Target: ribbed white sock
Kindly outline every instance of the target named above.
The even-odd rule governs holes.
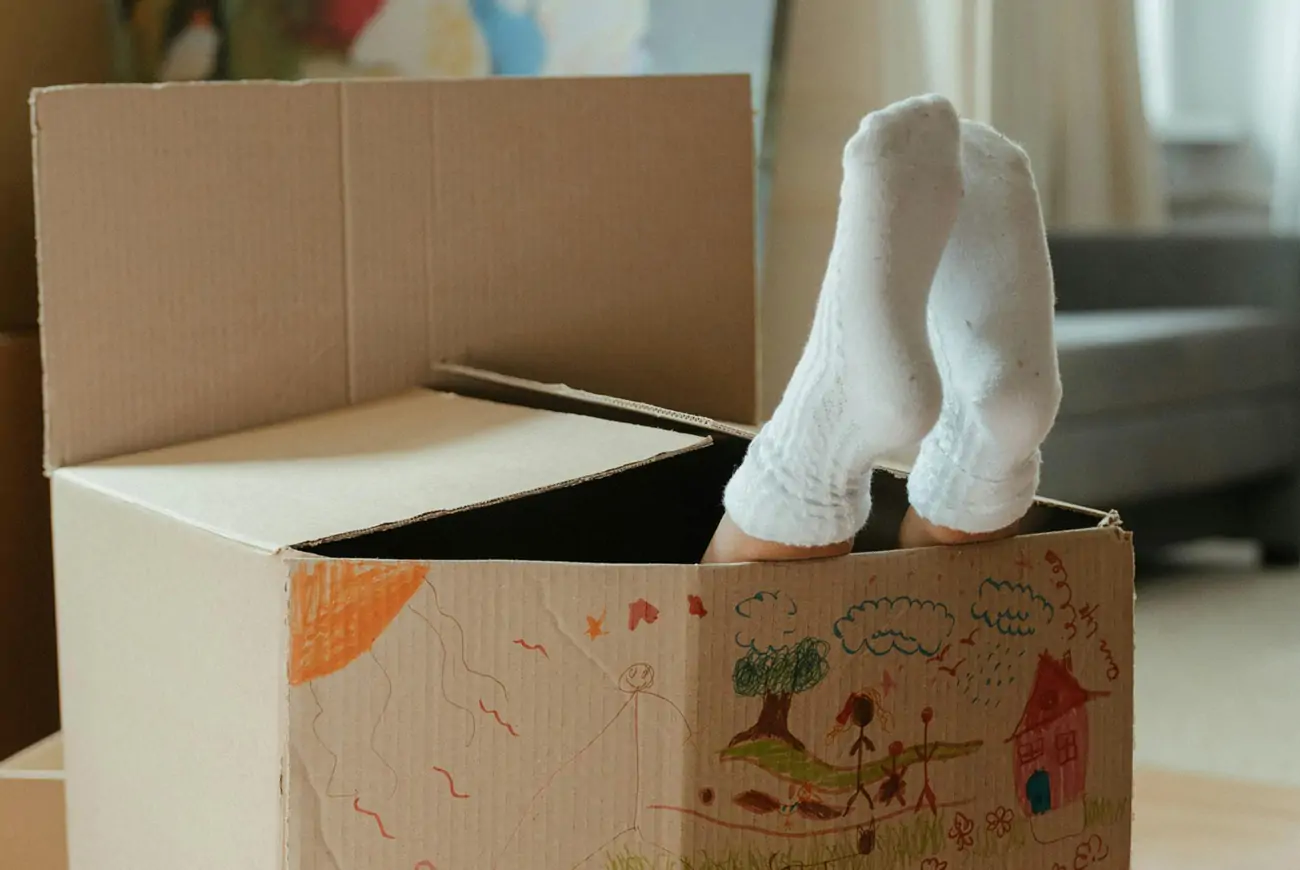
[[[937,424],[923,440],[909,480],[910,503],[922,517],[938,525],[970,533],[997,531],[1020,519],[1030,507],[1038,485],[1041,445],[1054,422],[1062,396],[1053,330],[1054,286],[1038,195],[1026,154],[988,125],[962,121],[961,152],[965,197],[934,281],[929,308],[929,332],[943,386],[943,401]]]
[[[736,526],[752,537],[794,546],[818,546],[848,540],[863,526],[870,511],[870,476],[873,462],[883,455],[916,442],[936,423],[941,399],[940,383],[926,332],[925,308],[931,285],[962,196],[958,119],[952,105],[939,96],[912,98],[867,116],[844,150],[841,195],[835,237],[808,344],[773,417],[756,438],[726,491],[725,506]]]

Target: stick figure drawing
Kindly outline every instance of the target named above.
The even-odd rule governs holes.
[[[647,757],[647,744],[658,741],[643,741],[643,734],[661,734],[664,728],[675,727],[683,732],[682,746],[694,737],[687,716],[675,702],[654,690],[656,674],[652,665],[642,662],[627,667],[617,679],[617,691],[624,697],[614,713],[589,741],[545,778],[525,808],[521,818],[494,857],[492,868],[519,867],[518,856],[535,853],[541,842],[532,829],[550,819],[579,818],[581,805],[598,800],[607,808],[616,807],[617,811],[601,814],[611,820],[604,830],[590,832],[588,843],[572,843],[575,853],[558,856],[561,866],[580,868],[626,839],[671,855],[643,825],[643,811],[649,802],[648,794],[664,787],[663,779],[672,766]],[[607,783],[608,787],[599,794],[590,794],[591,782]],[[547,848],[565,848],[549,837]]]

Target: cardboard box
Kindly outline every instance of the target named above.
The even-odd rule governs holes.
[[[755,418],[750,112],[743,79],[687,78],[214,86],[59,90],[38,95],[36,112],[49,424],[72,867],[98,870],[400,868],[805,867],[871,852],[880,867],[1122,865],[1128,850],[1132,728],[1132,550],[1128,536],[1109,515],[1044,503],[1031,520],[1038,534],[980,547],[882,551],[904,505],[901,480],[880,474],[877,512],[853,557],[808,564],[697,566],[720,511],[720,491],[745,448]]]
[[[58,0],[54,2],[5,2],[0,9],[0,333],[37,326],[37,289],[33,230],[28,95],[33,87],[68,83],[106,81],[111,69],[110,4],[102,0]]]
[[[49,489],[41,470],[42,421],[40,352],[37,335],[31,332],[23,334],[0,334],[0,757],[9,756],[59,728],[59,715],[53,577],[51,553]]]
[[[55,734],[0,762],[0,854],[4,867],[25,870],[68,870],[67,857],[63,767],[61,735]]]

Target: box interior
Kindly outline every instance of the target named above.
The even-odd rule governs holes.
[[[57,471],[82,485],[268,552],[294,550],[328,558],[431,561],[526,561],[602,564],[696,564],[722,515],[723,487],[745,455],[749,430],[647,405],[463,369],[451,384],[442,374],[433,378],[442,388],[411,391],[403,396],[247,432]],[[892,550],[906,504],[905,481],[884,471],[875,475],[873,518],[856,543],[857,552]],[[1095,527],[1103,515],[1043,504],[1028,518],[1026,532]]]
[[[616,564],[698,564],[722,515],[722,490],[745,454],[747,440],[717,435],[710,446],[590,480],[496,503],[298,548],[316,556],[352,559],[454,561],[492,560]],[[907,506],[905,478],[880,470],[873,478],[874,507],[870,521],[855,542],[854,552],[875,552],[895,549],[897,530]],[[1026,534],[1096,527],[1100,514],[1040,502],[1025,520]]]
[[[309,553],[329,557],[418,560],[494,560],[607,563],[691,564],[699,561],[722,514],[722,489],[744,455],[746,443],[739,439],[718,439],[710,446],[602,477],[527,496],[305,548]]]
[[[744,458],[749,430],[638,403],[625,402],[557,385],[549,385],[459,366],[442,366],[435,370],[432,384],[445,391],[472,398],[539,410],[543,410],[711,436],[713,442],[707,447],[601,477],[476,508],[429,517],[407,524],[338,538],[298,549],[322,557],[391,560],[504,560],[612,564],[693,564],[699,561],[722,514],[722,492],[732,473]],[[878,552],[896,548],[897,530],[908,505],[904,476],[882,470],[873,477],[873,512],[869,522],[855,542],[854,552]],[[1092,528],[1105,519],[1101,513],[1044,502],[1034,507],[1022,526],[1025,534]]]

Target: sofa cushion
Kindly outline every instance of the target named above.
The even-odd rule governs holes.
[[[1205,400],[1294,387],[1300,397],[1300,325],[1274,310],[1239,307],[1188,309],[1145,309],[1059,312],[1056,327],[1064,395],[1060,416],[1062,420],[1106,413],[1185,405]]]
[[[1043,447],[1043,464],[1040,491],[1044,496],[1107,509],[1151,497],[1171,495],[1216,487],[1294,467],[1300,448],[1300,406],[1290,394],[1258,395],[1193,404],[1156,413],[1060,420]]]

